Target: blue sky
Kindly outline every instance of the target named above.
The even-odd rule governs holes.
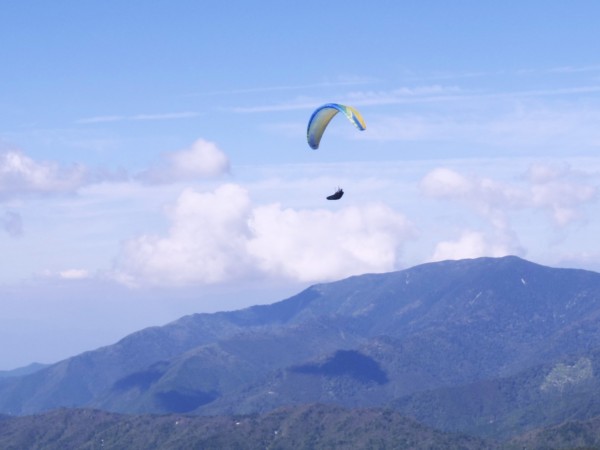
[[[600,181],[600,44],[597,27],[600,5],[593,1],[508,3],[464,1],[299,2],[201,2],[179,1],[0,2],[2,81],[0,85],[0,338],[11,343],[0,348],[0,370],[35,362],[51,362],[112,342],[143,327],[164,324],[185,314],[230,309],[283,299],[310,285],[364,272],[385,272],[435,260],[515,254],[542,264],[600,270],[600,250],[596,248]],[[306,121],[317,106],[334,100],[360,109],[368,129],[359,133],[342,118],[335,117],[316,152],[306,145]],[[340,185],[347,193],[339,203],[323,200]]]

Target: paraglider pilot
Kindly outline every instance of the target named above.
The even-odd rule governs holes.
[[[339,189],[333,194],[327,197],[326,196],[327,200],[338,200],[343,196],[344,192],[341,188],[337,188]]]

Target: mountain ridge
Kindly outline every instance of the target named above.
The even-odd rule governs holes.
[[[600,347],[600,274],[586,270],[549,268],[513,256],[430,263],[387,274],[365,274],[334,282],[314,285],[289,298],[270,305],[255,306],[235,311],[189,315],[161,327],[151,327],[123,338],[115,344],[69,358],[29,375],[0,380],[0,413],[29,414],[59,407],[95,407],[117,412],[142,413],[182,413],[208,415],[268,412],[282,406],[321,402],[350,407],[373,407],[391,404],[393,400],[508,377],[547,363],[547,371],[567,355],[584,354]]]

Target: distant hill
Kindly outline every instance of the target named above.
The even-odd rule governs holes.
[[[393,273],[356,276],[336,282],[316,285],[282,302],[230,312],[190,315],[163,327],[148,328],[124,338],[116,344],[78,355],[30,374],[0,380],[0,413],[30,414],[60,407],[91,407],[115,412],[136,413],[223,415],[265,413],[287,406],[321,403],[363,408],[390,406],[443,429],[474,432],[486,436],[511,436],[537,426],[560,423],[574,404],[555,402],[561,392],[576,392],[590,404],[576,416],[584,420],[596,413],[596,390],[600,343],[600,274],[582,270],[548,268],[513,256],[432,263]],[[547,414],[542,417],[533,411],[541,406]]]
[[[121,415],[94,410],[61,409],[38,415],[0,420],[0,449],[36,449],[55,450],[93,448],[125,448],[129,450],[157,448],[161,450],[190,448],[215,449],[304,449],[308,450],[327,449],[364,449],[381,448],[418,450],[423,449],[474,450],[494,448],[492,443],[475,438],[436,431],[403,417],[392,411],[362,409],[358,410],[348,410],[337,407],[320,405],[309,405],[293,408],[284,408],[262,416],[208,417],[171,415],[161,416],[149,416]]]
[[[48,364],[33,363],[26,366],[17,369],[0,371],[0,378],[28,375],[42,369],[43,368],[48,366]]]

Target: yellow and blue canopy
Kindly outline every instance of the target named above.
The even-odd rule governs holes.
[[[358,111],[352,107],[335,103],[328,103],[317,108],[312,114],[308,123],[307,132],[307,139],[309,146],[313,149],[317,149],[324,132],[327,126],[332,119],[338,112],[342,112],[358,129],[362,131],[366,129],[366,125],[362,117]]]

